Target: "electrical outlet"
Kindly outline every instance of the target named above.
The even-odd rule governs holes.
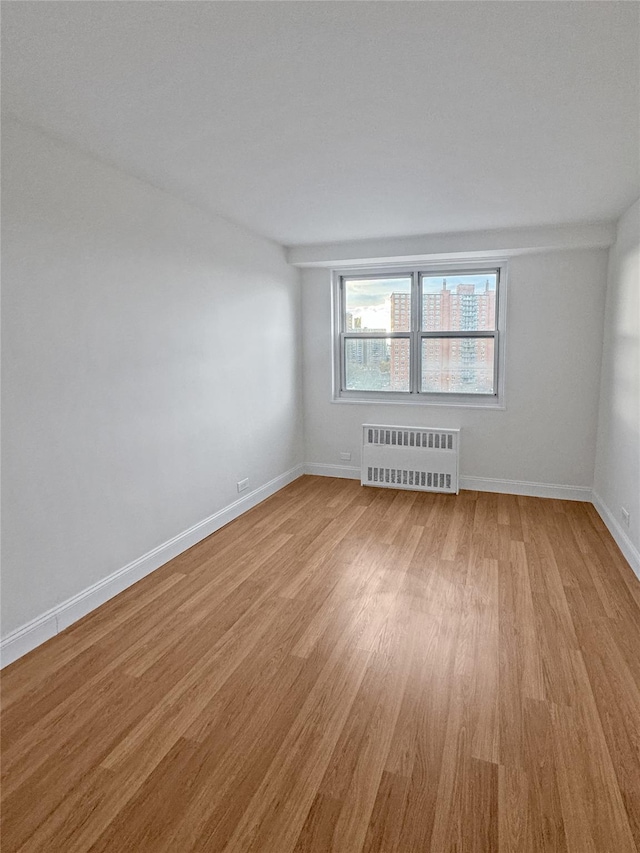
[[[630,514],[628,510],[624,507],[621,507],[621,512],[623,521],[626,527],[630,527]]]
[[[237,482],[237,489],[238,493],[239,493],[245,490],[249,487],[249,480],[250,479],[246,478],[242,480]]]
[[[351,452],[345,451],[344,452],[340,452],[340,459],[344,461],[350,461],[351,459]]]

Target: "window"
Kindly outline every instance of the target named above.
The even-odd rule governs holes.
[[[501,404],[503,380],[503,356],[505,263],[472,267],[462,265],[405,270],[365,270],[334,273],[335,351],[334,398],[354,401],[379,399],[387,401],[496,406]]]

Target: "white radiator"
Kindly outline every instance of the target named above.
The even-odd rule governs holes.
[[[366,485],[391,488],[458,494],[459,489],[459,453],[460,429],[423,428],[365,424],[363,430],[361,484]]]

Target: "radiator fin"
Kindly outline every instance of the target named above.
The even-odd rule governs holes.
[[[365,434],[365,443],[373,445],[386,446],[420,447],[432,449],[455,450],[455,436],[453,431],[436,431],[419,429],[380,427],[367,427]]]

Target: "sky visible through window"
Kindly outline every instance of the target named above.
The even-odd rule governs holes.
[[[411,279],[407,278],[397,279],[346,280],[345,284],[346,306],[346,311],[352,315],[355,320],[360,318],[362,330],[390,331],[391,327],[390,297],[392,292],[409,294],[411,290]]]

